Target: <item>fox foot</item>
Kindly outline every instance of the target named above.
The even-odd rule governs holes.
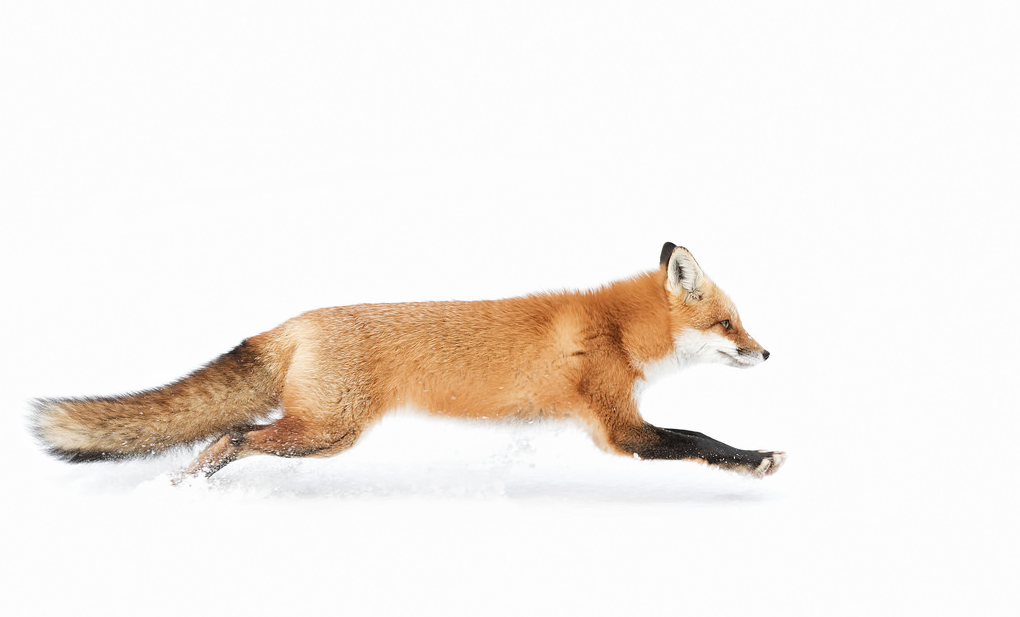
[[[758,453],[762,455],[759,463],[752,468],[749,466],[736,469],[735,470],[760,478],[773,474],[785,463],[787,456],[785,452],[776,452],[760,450]]]

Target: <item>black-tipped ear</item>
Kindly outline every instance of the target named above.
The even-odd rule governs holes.
[[[660,268],[664,267],[668,264],[676,245],[670,242],[666,242],[663,246],[660,255]]]
[[[703,272],[691,253],[683,247],[676,247],[673,251],[667,266],[667,285],[671,292],[681,297],[685,303],[692,303],[700,300],[704,293],[704,285],[705,277]]]

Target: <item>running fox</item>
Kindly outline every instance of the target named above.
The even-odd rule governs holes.
[[[642,420],[635,397],[641,386],[665,369],[680,369],[701,361],[748,368],[766,360],[770,354],[746,332],[731,300],[706,276],[688,249],[667,242],[661,250],[659,269],[591,291],[552,293],[493,301],[354,305],[310,311],[250,339],[193,373],[162,388],[116,397],[36,400],[32,419],[35,434],[52,455],[74,462],[138,457],[213,439],[181,476],[215,473],[234,460],[258,453],[287,457],[327,457],[351,447],[366,428],[388,411],[406,405],[444,416],[501,418],[572,417],[587,426],[597,444],[608,451],[650,459],[687,459],[761,477],[775,472],[787,458],[783,452],[737,449],[696,432],[656,427]],[[269,422],[270,413],[280,408],[283,416]]]

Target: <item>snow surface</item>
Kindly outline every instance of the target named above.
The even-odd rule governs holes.
[[[0,8],[0,170],[3,355],[0,597],[9,615],[106,614],[523,614],[1006,615],[1017,613],[1017,268],[1015,208],[1020,204],[1020,6],[1013,2],[383,2],[267,3],[6,2]],[[603,454],[575,426],[555,424],[504,426],[443,422],[405,413],[388,417],[349,452],[329,460],[246,459],[208,480],[168,486],[190,453],[121,464],[68,465],[43,456],[25,431],[32,397],[112,394],[164,384],[305,309],[362,302],[493,298],[561,288],[588,288],[654,267],[663,241],[685,244],[738,305],[745,324],[773,356],[751,371],[702,366],[653,385],[641,403],[647,420],[697,430],[739,447],[787,450],[791,458],[776,476],[758,481],[688,463],[641,461]]]

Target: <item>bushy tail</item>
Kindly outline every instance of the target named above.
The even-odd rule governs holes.
[[[268,414],[279,402],[279,390],[273,373],[252,344],[247,341],[186,377],[162,388],[116,397],[36,400],[31,424],[35,435],[54,456],[73,462],[140,457],[195,443],[250,423]]]

